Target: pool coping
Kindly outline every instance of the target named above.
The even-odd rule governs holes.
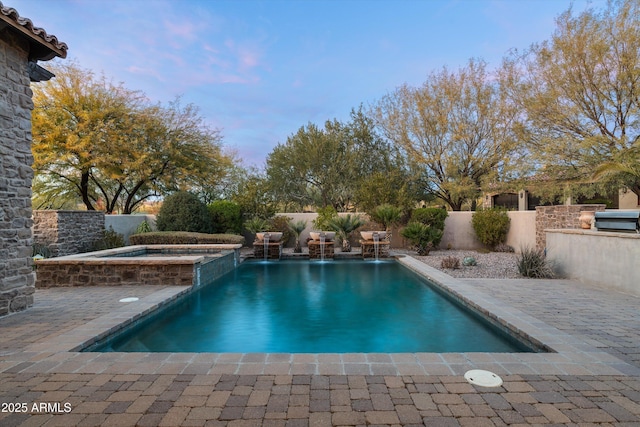
[[[507,304],[409,256],[398,256],[397,261],[450,293],[460,302],[488,315],[493,321],[554,351],[549,353],[323,353],[315,354],[261,353],[82,353],[80,349],[173,301],[192,290],[190,286],[176,286],[166,287],[134,302],[127,303],[115,310],[60,335],[29,345],[24,351],[4,356],[0,364],[0,372],[64,373],[199,374],[262,374],[285,375],[308,374],[331,375],[461,375],[469,369],[486,369],[501,375],[640,375],[640,368],[635,367],[596,347],[582,338],[565,333]]]

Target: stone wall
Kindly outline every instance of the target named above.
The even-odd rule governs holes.
[[[571,205],[539,206],[536,207],[536,248],[542,251],[546,246],[546,235],[545,230],[550,229],[581,229],[579,218],[582,211],[605,211],[606,205],[602,204],[585,204],[583,205]]]
[[[282,254],[283,242],[274,242],[268,244],[267,253],[267,259],[275,260],[279,260]],[[253,246],[254,248],[254,257],[257,259],[265,259],[265,250],[263,242],[254,242]]]
[[[334,258],[334,251],[335,241],[325,242],[324,247],[324,255],[323,253],[323,249],[320,241],[310,240],[308,243],[309,259],[323,259],[323,255],[325,259],[330,259]]]
[[[390,243],[385,241],[381,241],[377,243],[370,241],[360,240],[362,255],[362,259],[372,258],[376,258],[376,248],[378,253],[378,258],[389,258],[389,253]]]
[[[56,257],[70,255],[90,251],[96,241],[102,238],[105,227],[105,216],[103,212],[93,211],[69,211],[37,210],[33,213],[33,222],[34,244],[48,247],[50,257]]]
[[[96,262],[89,262],[85,260],[72,261],[55,263],[39,263],[37,273],[37,288],[81,286],[129,286],[142,285],[179,286],[192,286],[194,278],[194,263],[184,262],[146,263],[142,263],[138,260],[120,260],[116,263]]]
[[[31,197],[31,185],[33,176],[31,146],[31,112],[33,105],[27,67],[28,55],[28,44],[6,31],[1,31],[0,37],[0,104],[0,316],[25,309],[33,304],[35,277],[32,266]]]

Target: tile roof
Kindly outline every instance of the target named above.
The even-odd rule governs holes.
[[[55,35],[50,35],[42,28],[34,26],[32,20],[20,16],[16,9],[4,6],[0,0],[0,22],[4,22],[29,38],[32,49],[30,53],[31,59],[42,60],[49,60],[56,56],[66,58],[68,47],[66,43],[59,41]]]

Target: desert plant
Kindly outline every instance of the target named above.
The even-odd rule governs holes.
[[[548,260],[544,251],[528,247],[521,248],[521,250],[517,262],[518,270],[521,275],[525,277],[536,278],[551,278],[554,276],[552,263]]]
[[[428,255],[435,245],[435,241],[439,242],[442,238],[443,231],[419,222],[411,222],[403,229],[402,229],[400,234],[411,242],[418,255],[424,256]]]
[[[452,256],[447,256],[441,260],[441,267],[445,269],[459,269],[460,267],[460,260],[458,257]]]
[[[329,229],[335,231],[337,235],[342,242],[342,252],[351,252],[351,245],[349,240],[350,234],[365,223],[360,216],[348,214],[344,216],[339,216],[337,215],[328,221],[327,225]]]
[[[110,226],[108,230],[104,230],[101,237],[97,240],[93,242],[92,250],[96,251],[101,250],[111,249],[125,246],[125,241],[123,235],[114,231],[113,227]]]
[[[225,233],[240,234],[242,231],[242,215],[240,205],[231,201],[223,200],[217,200],[207,205],[207,207],[211,216],[213,233]]]
[[[429,226],[432,229],[441,231],[441,233],[432,240],[433,247],[437,247],[441,241],[445,225],[445,220],[448,215],[447,209],[439,208],[417,208],[412,213],[410,222],[414,222]]]
[[[293,236],[293,234],[290,229],[289,224],[292,218],[285,216],[280,215],[272,218],[267,222],[269,222],[268,231],[280,232],[284,233],[282,235],[281,241],[286,245]]]
[[[302,232],[306,229],[307,225],[307,221],[301,220],[296,221],[289,222],[289,228],[294,235],[295,236],[295,240],[294,253],[301,253],[302,251],[300,240],[300,236]]]
[[[253,217],[246,221],[245,221],[243,225],[245,229],[247,229],[250,233],[254,234],[254,240],[255,238],[255,234],[262,231],[266,231],[269,227],[269,223],[265,220],[261,218],[257,217]]]
[[[504,243],[499,243],[494,247],[494,251],[496,252],[500,252],[511,253],[515,252],[514,248],[511,246]]]
[[[317,209],[317,216],[312,222],[313,226],[316,230],[323,231],[329,230],[329,221],[334,218],[337,214],[336,209],[332,206],[325,206],[327,207]]]
[[[152,232],[152,228],[147,220],[145,220],[139,224],[136,228],[134,232],[134,234],[138,234]]]
[[[197,196],[191,193],[183,191],[179,191],[168,196],[164,201],[157,216],[156,222],[156,226],[159,231],[184,231],[206,233],[211,232],[211,218],[208,210],[205,204],[201,202]]]
[[[463,266],[476,266],[477,264],[476,258],[469,256],[463,258],[462,263]]]
[[[480,242],[492,248],[501,243],[504,243],[510,226],[510,220],[505,209],[499,208],[491,208],[474,212],[472,216],[472,226],[477,237]]]
[[[32,257],[35,259],[40,259],[47,258],[51,257],[51,251],[48,244],[40,243],[36,243],[34,242],[32,246]]]
[[[402,217],[402,209],[398,207],[387,204],[382,204],[384,205],[377,206],[370,215],[371,219],[382,225],[385,229],[386,233],[386,240],[391,241],[391,237],[392,232],[391,228],[399,223]]]
[[[442,208],[418,208],[413,210],[410,222],[419,222],[423,224],[428,225],[435,228],[440,230],[444,230],[445,226],[445,221],[448,216],[447,210]]]

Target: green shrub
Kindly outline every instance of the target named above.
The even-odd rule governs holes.
[[[439,230],[443,231],[445,227],[445,221],[448,215],[447,209],[439,208],[418,208],[413,210],[410,222],[418,222],[429,226]]]
[[[211,218],[206,205],[199,200],[197,196],[188,192],[181,191],[172,194],[165,198],[157,216],[156,222],[156,226],[159,231],[181,231],[203,233],[209,233],[211,230]]]
[[[518,271],[522,276],[532,278],[553,278],[554,274],[552,265],[547,258],[543,250],[539,250],[527,247],[521,248],[521,252],[517,261]]]
[[[458,257],[452,256],[447,256],[441,260],[441,267],[445,269],[459,269],[460,267],[460,260]]]
[[[152,232],[151,226],[147,220],[145,220],[139,224],[136,228],[134,234],[138,234]]]
[[[510,219],[505,209],[497,208],[492,208],[474,212],[472,218],[472,225],[476,235],[480,242],[492,248],[501,243],[504,243],[510,226]]]
[[[318,214],[317,218],[312,221],[313,226],[316,230],[321,231],[326,231],[330,230],[329,226],[329,222],[337,215],[336,209],[332,206],[328,206],[326,207],[317,209],[317,214]]]
[[[240,234],[242,231],[242,217],[240,205],[230,201],[224,200],[218,200],[209,204],[207,207],[211,216],[213,233],[227,233]]]
[[[433,242],[441,242],[443,231],[419,222],[410,222],[405,228],[401,230],[400,234],[411,242],[418,254],[419,255],[427,255],[437,244]]]
[[[431,242],[436,248],[441,242],[445,224],[445,220],[448,215],[447,209],[437,208],[417,208],[412,213],[410,223],[419,223],[427,226],[434,230],[438,230],[440,231],[439,235],[434,235],[433,239]]]
[[[176,244],[244,244],[244,237],[233,234],[210,234],[189,232],[171,231],[167,232],[153,232],[131,235],[129,239],[132,245]]]
[[[269,227],[269,223],[263,219],[258,217],[254,217],[246,221],[243,225],[248,231],[254,234],[259,232],[266,231]]]
[[[95,251],[111,249],[125,246],[125,241],[123,235],[114,231],[111,225],[108,230],[104,230],[102,234],[101,238],[95,241],[92,246],[92,250]]]

